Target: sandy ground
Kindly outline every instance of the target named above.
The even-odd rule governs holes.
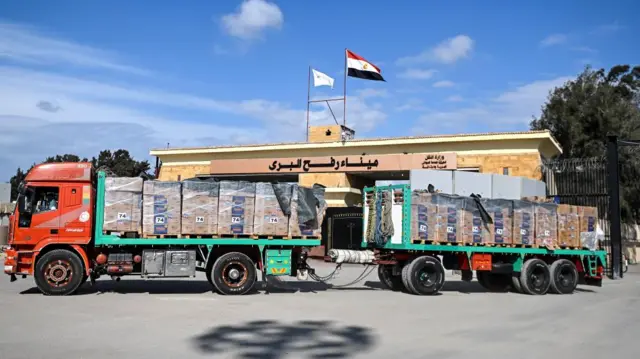
[[[225,297],[212,293],[202,274],[195,280],[165,280],[145,281],[132,277],[117,283],[108,279],[100,279],[95,287],[85,286],[78,295],[66,297],[43,297],[34,287],[32,278],[22,279],[10,284],[8,276],[0,277],[0,357],[4,359],[23,358],[92,358],[368,358],[493,358],[500,357],[531,358],[565,358],[634,357],[639,355],[637,338],[640,315],[640,269],[633,267],[623,280],[606,282],[602,288],[582,287],[575,294],[566,296],[552,295],[537,297],[509,293],[501,294],[486,293],[477,283],[462,283],[457,276],[450,275],[441,295],[422,297],[382,290],[375,271],[357,285],[346,288],[329,288],[323,284],[307,282],[277,283],[283,290],[270,286],[273,292],[267,295],[262,291],[244,297]],[[333,283],[344,284],[358,277],[364,266],[345,267]],[[319,274],[327,274],[332,270],[327,264],[317,263]]]

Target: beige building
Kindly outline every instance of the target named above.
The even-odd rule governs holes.
[[[317,183],[327,186],[326,197],[330,206],[344,206],[361,202],[361,188],[374,184],[375,180],[407,179],[410,170],[422,168],[446,170],[460,170],[496,174],[504,174],[539,179],[541,175],[539,168],[542,160],[561,154],[561,147],[548,131],[513,132],[367,139],[353,139],[353,131],[345,127],[334,125],[310,127],[308,142],[253,145],[155,149],[149,153],[161,160],[159,180],[178,180],[201,176],[214,176],[222,178],[250,177],[254,179],[261,178],[265,180],[295,181],[308,186]]]

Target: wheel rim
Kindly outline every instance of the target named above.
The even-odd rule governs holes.
[[[438,274],[436,270],[433,265],[428,264],[423,267],[418,273],[418,283],[423,287],[431,289],[437,284],[438,280]]]
[[[572,269],[568,266],[563,266],[558,272],[557,276],[556,281],[560,286],[567,288],[572,287],[574,282],[575,282],[575,275]]]
[[[72,266],[70,262],[65,260],[58,260],[48,263],[44,270],[44,276],[48,284],[54,287],[58,288],[63,287],[69,284],[73,278],[74,275]]]
[[[233,261],[225,265],[222,270],[222,280],[227,286],[236,288],[242,286],[246,282],[248,275],[248,268],[242,263],[237,261]]]
[[[547,274],[543,265],[537,264],[532,270],[529,276],[530,280],[530,285],[536,290],[540,290],[544,288],[546,280]]]

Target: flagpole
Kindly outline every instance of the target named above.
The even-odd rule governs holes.
[[[309,139],[309,121],[310,101],[310,91],[311,71],[311,65],[310,67],[309,65],[307,81],[308,80],[307,106],[306,121],[306,140],[308,143]]]
[[[345,60],[344,77],[344,81],[343,100],[344,104],[343,109],[343,126],[347,127],[346,126],[346,113],[347,101],[346,97],[347,85],[348,62],[347,58],[347,50],[345,47]]]

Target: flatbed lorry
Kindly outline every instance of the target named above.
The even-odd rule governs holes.
[[[142,238],[103,231],[105,191],[105,172],[94,172],[89,163],[59,163],[39,165],[33,168],[20,186],[16,209],[10,220],[9,247],[5,249],[4,271],[13,280],[32,275],[39,290],[46,295],[66,295],[74,293],[87,280],[93,282],[104,274],[117,280],[123,275],[137,275],[147,278],[195,277],[196,271],[204,271],[213,289],[221,294],[241,295],[253,290],[259,271],[264,281],[269,276],[295,276],[303,280],[310,276],[319,280],[307,262],[307,249],[321,244],[319,239],[217,238]],[[551,292],[562,294],[572,293],[578,284],[602,286],[603,269],[606,264],[606,252],[601,250],[577,249],[553,249],[525,246],[472,246],[454,243],[436,244],[414,240],[411,231],[411,189],[406,185],[365,188],[363,196],[370,194],[380,198],[391,198],[393,192],[401,191],[403,200],[380,203],[381,210],[371,216],[371,208],[364,206],[364,228],[362,250],[331,250],[325,260],[339,263],[354,263],[378,265],[378,277],[389,289],[420,295],[431,295],[439,292],[445,282],[445,269],[461,271],[463,280],[471,281],[475,270],[478,282],[489,291],[516,291],[537,296]],[[383,219],[394,228],[393,234],[378,233],[374,241],[367,232],[375,215],[377,224]],[[49,195],[58,199],[54,207],[43,210],[36,208],[38,200]]]

